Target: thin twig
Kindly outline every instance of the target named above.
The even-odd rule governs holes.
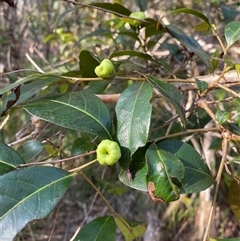
[[[17,166],[17,168],[21,168],[31,166],[44,165],[48,164],[55,165],[59,163],[70,161],[80,158],[90,155],[95,153],[97,151],[93,150],[95,151],[89,151],[83,154],[82,154],[75,156],[70,157],[58,160],[50,161],[41,162],[33,163],[21,164]]]
[[[225,164],[227,153],[228,145],[229,139],[228,141],[227,135],[223,135],[222,152],[222,157],[218,171],[215,181],[215,189],[212,203],[209,216],[207,225],[204,236],[203,241],[207,241],[209,237],[209,233],[212,220],[216,205],[216,202],[219,190],[220,184],[221,179]]]
[[[51,240],[54,230],[56,226],[57,220],[59,213],[61,205],[59,204],[57,208],[57,211],[54,219],[53,226],[51,230],[51,232],[49,236],[48,241],[52,241]]]
[[[139,239],[135,236],[133,232],[122,218],[113,208],[109,203],[106,198],[105,198],[101,192],[92,182],[82,171],[81,174],[82,176],[83,174],[84,179],[89,183],[102,199],[108,208],[110,212],[118,218],[129,231],[133,236],[136,240],[137,241],[139,241]]]
[[[216,131],[220,131],[221,129],[217,127],[212,127],[214,128],[204,128],[192,129],[181,132],[176,133],[167,135],[168,136],[162,136],[162,137],[150,140],[148,141],[152,142],[156,142],[169,138],[171,138],[183,135],[187,135],[193,133],[203,132]]]

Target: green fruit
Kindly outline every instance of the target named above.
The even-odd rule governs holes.
[[[112,165],[114,164],[120,159],[121,155],[121,151],[119,146],[118,143],[115,142],[110,140],[103,140],[98,146],[96,151],[97,155],[97,159],[100,164],[103,165]]]
[[[141,23],[141,21],[137,21],[140,20],[144,20],[146,17],[145,13],[141,11],[142,12],[134,12],[130,14],[130,17],[137,19],[139,20],[133,20],[131,18],[131,21],[129,21],[129,24],[135,27],[138,27]]]
[[[113,72],[114,68],[114,66],[112,62],[110,61],[112,60],[107,59],[103,59],[99,66],[98,65],[95,69],[95,72],[97,76],[103,78],[107,77]]]

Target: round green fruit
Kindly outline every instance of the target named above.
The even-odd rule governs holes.
[[[141,21],[137,21],[140,20],[144,20],[146,17],[145,13],[141,11],[139,12],[134,12],[130,14],[130,17],[137,19],[139,20],[133,20],[131,18],[131,21],[129,21],[129,24],[135,27],[138,27],[141,23]]]
[[[114,164],[120,159],[121,155],[121,151],[119,146],[118,143],[115,142],[110,140],[103,140],[98,146],[96,151],[97,155],[97,159],[100,164],[103,165],[112,165]]]
[[[114,68],[114,66],[112,62],[110,61],[112,60],[107,59],[103,59],[99,66],[98,65],[95,69],[95,72],[97,76],[103,78],[107,77],[113,72]]]

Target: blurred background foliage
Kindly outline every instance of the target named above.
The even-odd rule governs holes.
[[[132,58],[125,64],[121,65],[118,74],[124,76],[129,74],[132,69],[152,74],[166,78],[171,76],[169,69],[177,76],[183,78],[195,76],[195,70],[200,75],[208,74],[206,67],[185,48],[173,41],[171,37],[164,34],[151,36],[153,30],[149,30],[149,36],[144,36],[139,40],[136,35],[129,26],[121,25],[119,18],[114,15],[85,7],[79,7],[60,0],[43,1],[17,0],[13,9],[6,4],[0,1],[0,73],[10,73],[0,76],[0,89],[16,81],[20,78],[40,70],[50,73],[65,73],[70,71],[79,70],[79,52],[85,49],[104,58],[108,57],[116,51],[125,50],[133,50],[148,53],[162,59],[163,65],[152,63],[147,65],[139,58]],[[115,209],[124,217],[134,220],[145,221],[150,225],[143,241],[158,240],[168,241],[189,240],[199,241],[203,233],[203,228],[208,215],[208,209],[211,203],[210,192],[183,196],[175,203],[157,205],[151,201],[149,197],[139,192],[128,189],[120,184],[117,177],[119,171],[117,166],[112,168],[93,167],[86,170],[86,174],[99,186]],[[55,210],[46,219],[32,222],[17,236],[15,240],[69,240],[80,224],[84,224],[96,217],[106,214],[107,210],[101,200],[83,179],[79,176],[74,182],[64,198]],[[110,1],[95,1],[95,2],[120,3],[132,12],[139,11],[146,11],[147,16],[159,20],[167,13],[181,7],[194,9],[205,14],[210,21],[216,25],[219,35],[223,40],[224,28],[228,22],[240,19],[240,1],[228,0],[170,0],[166,1],[144,0],[126,1],[122,0]],[[47,138],[44,149],[38,159],[62,157],[69,155],[75,155],[81,151],[79,147],[87,144],[81,143],[79,137],[88,139],[88,145],[96,145],[93,136],[44,123],[44,130],[41,134],[41,139]],[[204,28],[196,17],[182,14],[172,14],[163,19],[164,23],[173,23],[195,38],[207,53],[221,58],[221,53],[219,45],[213,35],[201,30]],[[222,185],[212,230],[216,237],[240,237],[240,227],[228,206],[226,198],[230,179],[225,175]],[[7,143],[13,142],[16,138],[15,134],[24,129],[24,125],[30,122],[30,116],[23,110],[14,111],[8,123],[0,133],[0,139]],[[67,91],[85,88],[84,84],[72,85],[62,82],[53,84],[42,89],[40,95],[47,94],[61,94]],[[166,111],[159,116],[153,116],[153,126],[160,126],[172,116],[172,110],[165,105]],[[113,81],[106,91],[108,93],[121,93],[129,83],[119,83]],[[232,61],[240,61],[239,42],[230,49],[228,54]],[[220,156],[217,152],[217,138],[211,144],[215,154],[214,158],[217,164]],[[176,124],[171,130],[174,134],[180,126]],[[124,240],[119,231],[117,241]],[[224,94],[219,91],[215,94],[222,98]],[[80,3],[89,4],[93,2],[85,0]],[[198,66],[197,71],[193,65],[196,60]],[[167,130],[158,130],[158,136]],[[161,110],[161,106],[154,105],[155,109]],[[211,166],[212,170],[216,170],[218,166]],[[202,121],[208,122],[207,115]],[[154,138],[154,128],[150,137]],[[120,60],[128,58],[121,55]],[[221,62],[216,68],[221,69]],[[189,124],[196,124],[194,119]],[[111,183],[118,184],[112,187]],[[239,171],[239,165],[235,169]]]

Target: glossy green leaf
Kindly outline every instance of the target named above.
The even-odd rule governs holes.
[[[38,74],[40,73],[36,74],[30,75],[24,78],[20,79],[17,81],[1,89],[0,90],[0,95],[1,95],[9,91],[10,91],[18,86],[32,81],[41,80],[47,85],[50,80],[51,83],[52,79],[57,79],[61,80],[61,76],[56,75],[52,74]]]
[[[183,97],[175,86],[155,77],[148,75],[143,75],[154,88],[158,90],[161,94],[169,100],[176,110],[182,122],[183,126],[185,126],[186,125],[185,112],[183,104]]]
[[[38,155],[40,152],[44,150],[44,146],[41,141],[35,140],[29,140],[20,146],[17,151],[21,156],[24,160],[26,162],[28,162]]]
[[[85,78],[97,78],[97,76],[94,71],[96,67],[100,64],[101,60],[98,56],[93,55],[93,54],[86,50],[82,50],[80,53],[79,58],[80,63],[79,64],[80,69],[82,77]]]
[[[184,8],[179,8],[177,9],[172,11],[165,15],[168,15],[166,16],[173,14],[185,13],[193,15],[201,19],[206,23],[207,23],[209,28],[211,27],[211,23],[210,23],[208,18],[203,14],[202,13],[192,9]]]
[[[15,105],[18,105],[24,102],[32,97],[42,90],[43,88],[51,84],[61,81],[63,79],[59,76],[54,76],[48,77],[48,76],[39,80],[39,79],[36,80],[30,83],[24,84],[21,88],[21,93],[20,97],[16,103]]]
[[[146,231],[147,226],[145,223],[141,223],[137,222],[128,221],[121,217],[121,220],[118,216],[117,218],[116,216],[115,221],[118,227],[122,233],[125,239],[125,241],[132,241],[137,239],[135,238],[141,237]]]
[[[84,137],[82,137],[75,139],[72,145],[71,154],[74,156],[79,155],[91,150],[94,150],[94,145],[92,141],[86,136],[84,134]]]
[[[201,58],[208,68],[212,71],[211,59],[210,58],[202,49],[202,48],[195,39],[189,36],[181,29],[176,26],[172,25],[166,25],[165,27],[169,33],[173,38],[175,38],[192,51]]]
[[[95,134],[108,139],[112,139],[111,132],[111,117],[108,109],[104,103],[98,98],[96,96],[86,92],[74,92],[51,99],[46,99],[31,103],[24,106],[24,107],[29,113],[47,121],[70,129],[80,130],[84,132]]]
[[[132,154],[140,147],[145,145],[147,141],[151,118],[152,106],[150,103],[152,96],[152,90],[150,85],[146,82],[137,82],[127,88],[121,95],[117,103],[115,108],[116,112],[117,124],[117,137],[120,144],[122,146],[129,149]]]
[[[227,121],[230,116],[230,113],[225,111],[219,110],[215,113],[215,115],[216,121],[221,125],[225,122]]]
[[[100,217],[95,219],[82,228],[74,240],[75,241],[115,241],[116,227],[116,225],[113,217],[111,216],[103,216],[105,217]]]
[[[59,168],[43,166],[24,168],[12,171],[4,175],[0,176],[0,231],[1,229],[0,238],[2,240],[13,240],[14,237],[30,220],[42,218],[49,214],[61,199],[71,183],[74,175],[69,175],[69,173]]]
[[[122,170],[119,175],[119,180],[125,185],[137,190],[143,191],[147,191],[146,174],[147,176],[147,167],[145,159],[145,154],[148,148],[149,144],[149,142],[146,146],[138,148],[138,149],[132,156],[132,161],[130,162],[129,169],[125,170]]]
[[[2,116],[6,115],[9,110],[12,106],[16,104],[16,103],[19,99],[21,92],[21,86],[18,86],[12,90],[11,89],[11,93],[4,98],[3,103],[0,109],[0,116]]]
[[[111,11],[111,13],[115,13],[117,15],[127,15],[127,16],[131,14],[131,11],[120,4],[116,3],[92,3],[94,4],[90,4],[92,5],[102,9],[103,11],[107,10],[105,11]]]
[[[146,153],[146,158],[148,170],[147,175],[147,187],[151,197],[154,200],[169,202],[177,200],[180,196],[179,194],[185,178],[185,170],[184,166],[177,156],[169,152],[159,148],[154,142],[148,149]]]
[[[180,159],[183,164],[185,168],[185,180],[182,186],[180,193],[184,193],[188,194],[192,193],[196,193],[204,190],[211,186],[215,182],[211,175],[211,173],[206,163],[201,156],[193,147],[186,143],[182,142],[178,140],[165,140],[157,143],[158,149],[163,149],[175,155]]]
[[[208,83],[204,81],[202,81],[197,78],[195,78],[195,81],[198,89],[200,93],[204,92],[208,87]]]
[[[147,10],[147,6],[148,0],[135,0],[137,5],[138,5],[138,6],[140,10],[141,11],[146,11]]]
[[[156,58],[146,53],[132,50],[122,50],[120,51],[115,51],[115,52],[111,54],[110,58],[118,57],[120,56],[124,56],[137,57],[157,63],[161,65],[167,69],[170,70],[170,68],[168,64],[164,60]]]
[[[224,4],[221,4],[220,7],[222,14],[224,18],[224,21],[228,23],[229,22],[234,21],[235,17],[237,17],[238,16],[240,12],[238,8],[233,8],[229,7]]]
[[[0,176],[9,172],[15,169],[16,169],[17,166],[21,164],[25,164],[24,160],[22,158],[15,150],[1,142],[0,143]]]
[[[103,80],[101,81],[92,81],[88,84],[88,88],[85,90],[83,91],[94,94],[99,94],[103,93],[105,89],[106,89],[110,82],[108,81],[110,80]]]
[[[237,41],[240,37],[240,21],[233,21],[235,22],[231,22],[225,26],[225,36],[227,43],[227,48],[228,48]]]
[[[240,176],[236,176],[235,179],[233,179],[228,192],[228,202],[230,205],[230,207],[239,223],[240,223]]]

